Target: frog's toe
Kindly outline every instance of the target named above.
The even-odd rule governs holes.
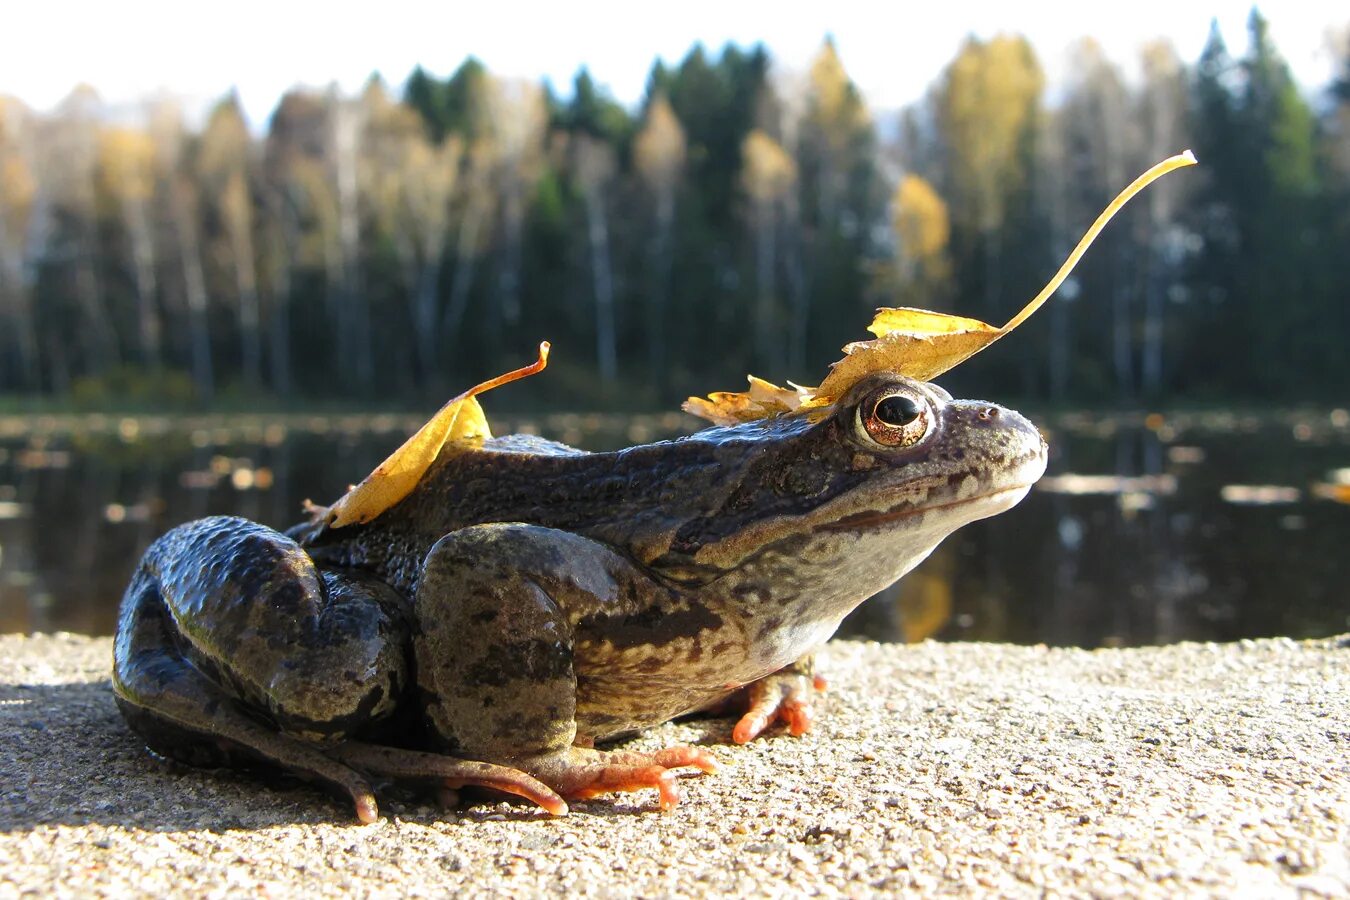
[[[712,754],[700,748],[680,745],[652,753],[632,751],[607,751],[578,747],[532,760],[528,767],[535,775],[549,784],[563,796],[573,799],[589,799],[605,793],[656,788],[659,795],[659,809],[666,810],[674,808],[680,800],[675,769],[693,767],[707,773],[716,772],[718,765]]]
[[[469,786],[485,788],[518,796],[534,803],[553,815],[565,815],[569,809],[561,796],[547,785],[524,771],[506,766],[399,748],[349,741],[329,749],[329,755],[352,767],[371,774],[397,779],[429,779],[438,782],[438,792],[443,801],[452,799],[459,788]],[[357,817],[361,817],[360,803]]]
[[[372,791],[364,794],[353,796],[355,814],[358,820],[364,825],[374,824],[379,818],[378,804]]]
[[[732,740],[738,744],[748,743],[775,723],[781,721],[786,724],[791,735],[799,737],[810,731],[814,720],[812,700],[814,694],[824,692],[826,685],[822,677],[792,672],[780,672],[762,679],[746,687],[748,708],[732,731]]]

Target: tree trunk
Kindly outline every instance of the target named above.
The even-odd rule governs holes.
[[[998,303],[1001,262],[1000,232],[997,226],[989,225],[982,230],[982,244],[984,268],[984,306],[983,315],[984,319],[997,318],[992,314],[997,310]]]
[[[1161,265],[1155,248],[1148,250],[1149,263],[1146,267],[1140,380],[1142,393],[1147,397],[1156,397],[1161,390],[1163,362],[1163,324],[1164,302]]]
[[[423,384],[430,384],[439,373],[440,319],[438,312],[439,288],[443,266],[446,241],[446,226],[434,223],[423,230],[420,241],[421,247],[420,262],[414,287],[415,294],[413,319],[422,343],[423,365]]]
[[[660,390],[665,387],[667,376],[666,310],[671,290],[672,258],[672,241],[674,229],[674,191],[663,190],[658,200],[653,248],[653,278],[647,306],[646,331],[649,369],[651,383]]]
[[[415,311],[414,320],[419,342],[423,383],[430,383],[436,376],[439,370],[438,352],[440,343],[438,329],[437,298],[442,260],[438,257],[432,261],[424,259],[419,269],[415,290]]]
[[[0,293],[0,300],[5,300],[4,309],[6,322],[5,331],[10,334],[15,351],[11,358],[15,363],[16,386],[29,391],[36,391],[39,382],[37,337],[32,308],[30,284],[24,254],[19,245],[10,243],[4,229],[4,219],[0,216]]]
[[[755,244],[757,293],[754,317],[754,338],[756,363],[770,373],[776,373],[778,360],[775,347],[781,345],[777,338],[778,331],[773,314],[774,296],[776,288],[775,231],[775,218],[769,203],[761,203],[755,215]]]
[[[800,216],[800,205],[794,192],[789,194],[786,212],[787,229],[786,276],[792,311],[787,363],[792,372],[801,372],[807,369],[809,351],[810,295],[804,261],[806,254]]]
[[[80,233],[74,270],[76,296],[85,324],[84,342],[88,350],[89,371],[96,373],[105,372],[121,362],[116,333],[102,294],[102,287],[97,269],[97,254],[94,223],[91,219],[78,225]]]
[[[613,384],[617,379],[617,353],[615,315],[612,276],[609,254],[607,223],[602,200],[597,189],[587,193],[586,202],[588,229],[595,294],[596,314],[597,364],[603,384]]]
[[[201,260],[199,239],[186,188],[181,179],[176,179],[172,187],[172,202],[189,318],[190,349],[193,383],[199,399],[207,404],[213,400],[215,388],[208,317],[208,298]]]
[[[280,238],[271,279],[272,292],[268,334],[272,383],[277,393],[285,398],[292,396],[294,390],[291,353],[291,309],[293,282],[292,268],[299,239],[299,225],[293,211],[283,196],[275,201],[274,214]]]
[[[1114,283],[1111,290],[1112,316],[1112,344],[1113,368],[1117,384],[1118,396],[1122,399],[1130,399],[1134,393],[1134,381],[1129,297],[1123,262],[1118,255]]]
[[[359,391],[368,392],[373,388],[374,366],[368,303],[363,290],[360,257],[360,221],[358,173],[357,168],[361,118],[356,110],[341,101],[337,108],[334,132],[334,158],[336,174],[338,217],[338,236],[341,259],[342,288],[339,295],[345,314],[341,318],[348,333],[345,341],[351,352],[351,357],[343,361],[344,371],[351,372],[350,381]]]
[[[271,327],[269,331],[269,340],[272,383],[278,395],[284,398],[291,397],[294,390],[290,350],[290,311],[292,279],[289,260],[280,267],[276,279],[271,315]]]
[[[145,204],[142,200],[124,196],[122,207],[131,245],[133,278],[136,290],[137,331],[141,362],[151,373],[159,374],[163,368],[161,326],[156,306],[157,286],[154,241]]]
[[[486,214],[486,202],[480,195],[471,201],[460,226],[456,247],[456,263],[449,299],[443,320],[443,333],[453,342],[458,338],[458,330],[466,313],[476,267],[477,249],[480,230]]]
[[[262,383],[262,365],[260,319],[260,303],[257,286],[257,276],[250,222],[234,223],[230,230],[230,239],[235,271],[236,288],[239,307],[241,350],[241,373],[245,384],[251,389],[259,389]]]
[[[520,185],[513,176],[508,176],[509,183],[506,189],[503,204],[503,219],[504,241],[503,262],[499,277],[500,301],[500,323],[494,321],[494,326],[501,324],[510,327],[518,323],[521,313],[521,283],[520,272],[522,264],[523,199]]]
[[[350,330],[347,324],[348,311],[344,299],[344,272],[341,246],[335,231],[330,230],[324,234],[322,243],[325,273],[325,295],[324,300],[329,324],[332,328],[333,374],[336,384],[351,387],[350,361],[352,357],[350,345]]]
[[[1066,398],[1070,357],[1069,304],[1065,302],[1068,298],[1061,297],[1059,302],[1051,304],[1050,315],[1049,376],[1049,394],[1052,401],[1061,402]]]

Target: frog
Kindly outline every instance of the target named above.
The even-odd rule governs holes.
[[[281,532],[240,517],[210,517],[175,527],[148,546],[124,593],[114,645],[113,689],[128,726],[158,755],[204,768],[274,768],[324,785],[350,801],[360,823],[380,817],[376,784],[422,785],[452,803],[467,789],[516,795],[554,815],[602,794],[655,788],[662,810],[680,802],[678,778],[692,770],[715,773],[720,759],[706,746],[675,745],[649,753],[624,748],[623,738],[700,711],[741,710],[730,739],[743,744],[782,725],[794,736],[808,732],[820,683],[813,657],[850,611],[909,572],[954,530],[1017,505],[1044,471],[1048,446],[1037,428],[1020,414],[989,402],[958,400],[935,384],[880,370],[862,378],[830,406],[781,414],[609,452],[587,452],[530,435],[509,435],[437,457],[409,494],[371,520],[339,527],[316,517]]]

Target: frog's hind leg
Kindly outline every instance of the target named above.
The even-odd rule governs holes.
[[[375,795],[366,779],[351,767],[331,759],[310,743],[288,736],[243,714],[226,692],[183,657],[168,612],[155,586],[138,573],[125,600],[116,649],[113,681],[117,702],[127,721],[153,752],[196,766],[215,767],[264,762],[326,784],[351,797],[358,819],[372,823],[379,816]]]
[[[473,784],[521,794],[556,812],[563,801],[545,787],[522,773],[478,763],[351,742],[397,709],[406,685],[409,627],[402,600],[383,583],[352,573],[317,570],[305,551],[284,535],[242,519],[212,518],[175,528],[149,548],[124,598],[114,655],[114,688],[126,719],[154,751],[199,766],[230,766],[261,761],[333,786],[352,798],[358,818],[369,823],[379,814],[366,774],[437,779],[449,786]]]

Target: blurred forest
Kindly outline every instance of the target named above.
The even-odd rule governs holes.
[[[372,405],[423,404],[532,359],[537,340],[552,339],[556,354],[538,395],[573,408],[670,406],[686,394],[742,387],[745,373],[814,384],[847,340],[861,339],[875,305],[918,305],[1002,323],[1045,282],[1104,203],[1148,164],[1192,146],[1203,165],[1157,183],[1114,222],[1055,301],[1026,328],[959,374],[974,392],[1076,403],[1343,400],[1350,388],[1350,54],[1341,46],[1337,80],[1305,96],[1294,83],[1259,14],[1252,13],[1250,51],[1234,59],[1215,29],[1200,60],[1187,64],[1165,42],[1146,47],[1135,84],[1088,38],[1076,47],[1067,83],[1048,86],[1028,41],[1014,36],[967,40],[919,105],[881,120],[866,107],[829,40],[806,73],[782,76],[764,48],[692,49],[678,65],[655,64],[639,109],[619,106],[582,70],[565,100],[538,84],[499,78],[470,58],[445,80],[416,69],[398,94],[374,77],[359,96],[296,89],[282,98],[262,134],[249,130],[235,96],[225,96],[196,131],[171,100],[150,101],[134,126],[110,120],[93,89],[81,86],[49,116],[0,95],[0,393],[95,405],[338,402]]]

